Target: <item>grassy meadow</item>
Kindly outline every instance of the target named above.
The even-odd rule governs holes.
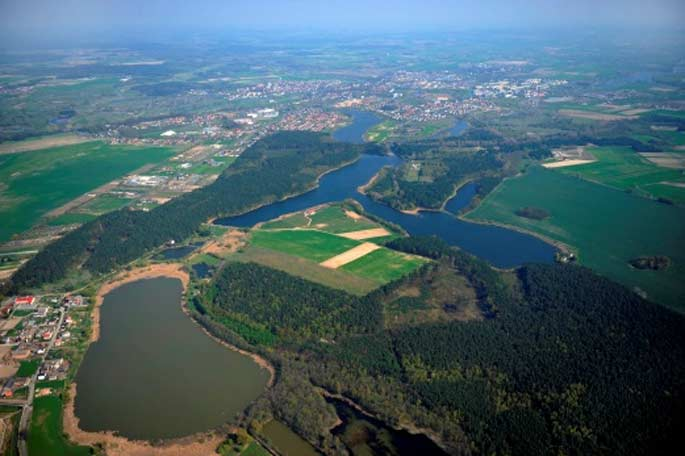
[[[685,176],[682,170],[668,168],[657,166],[627,147],[595,147],[587,150],[598,159],[595,163],[558,168],[556,169],[565,174],[577,176],[623,190],[636,190],[650,195],[654,197],[666,197],[678,203],[685,203],[685,188],[659,184],[665,181],[685,183]]]
[[[252,233],[252,244],[258,247],[269,249],[314,261],[321,262],[346,251],[356,246],[359,242],[323,232],[312,230],[290,230],[268,231],[258,230]]]
[[[66,440],[63,434],[62,423],[62,402],[59,397],[50,395],[37,398],[34,401],[34,409],[28,435],[27,443],[29,456],[41,456],[45,455],[60,456],[86,456],[92,454],[89,447],[73,445]]]
[[[489,195],[478,208],[466,215],[467,220],[488,221],[523,229],[566,244],[578,251],[580,263],[630,288],[640,287],[653,300],[685,313],[685,290],[682,285],[685,281],[685,208],[663,204],[550,170],[534,167],[521,176],[506,180]],[[659,271],[632,269],[627,261],[642,255],[665,255],[671,258],[672,264],[668,269]],[[517,216],[514,211],[524,207],[544,208],[551,215],[543,220],[534,220]]]
[[[412,272],[426,262],[423,258],[404,254],[389,249],[383,248],[374,251],[356,260],[341,267],[340,269],[362,277],[368,277],[382,284],[396,280]]]
[[[8,240],[14,235],[31,228],[42,216],[81,195],[147,164],[160,162],[173,155],[173,150],[169,148],[109,145],[98,141],[45,149],[21,153],[0,155],[0,219],[4,220],[0,227],[0,242]]]

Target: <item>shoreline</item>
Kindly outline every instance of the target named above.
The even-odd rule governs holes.
[[[312,185],[301,191],[288,194],[276,200],[259,203],[246,210],[234,215],[218,216],[209,219],[207,223],[214,225],[217,224],[217,220],[240,217],[270,205],[283,202],[289,199],[303,195],[317,189],[320,185],[320,180],[326,175],[330,173],[341,169],[351,165],[360,160],[363,154],[359,153],[354,159],[327,170],[318,175],[316,179]],[[219,224],[217,225],[227,227],[232,225]],[[235,227],[238,228],[245,228],[243,227]]]
[[[75,414],[76,382],[72,382],[69,388],[69,393],[64,405],[62,421],[63,431],[73,443],[91,446],[102,443],[106,449],[106,454],[110,456],[182,456],[190,454],[197,455],[216,455],[215,450],[224,440],[223,436],[215,431],[210,431],[162,441],[161,445],[155,446],[150,441],[140,440],[132,440],[110,431],[91,432],[82,430],[79,426],[79,419]]]
[[[163,277],[178,278],[182,283],[184,294],[187,290],[190,281],[190,277],[188,273],[182,270],[182,265],[171,263],[162,263],[147,266],[140,268],[119,272],[100,286],[96,295],[95,303],[91,314],[92,322],[92,330],[89,342],[91,343],[99,340],[100,332],[100,308],[107,294],[117,288],[128,283],[151,278]]]
[[[579,257],[578,253],[570,246],[560,241],[548,237],[542,234],[520,227],[499,222],[487,220],[465,218],[471,211],[467,212],[469,213],[454,216],[467,223],[473,223],[483,225],[489,225],[514,231],[534,237],[556,248],[565,254],[572,253]]]
[[[72,380],[63,409],[62,423],[64,431],[72,441],[78,444],[91,446],[100,443],[107,445],[107,455],[162,456],[183,456],[189,454],[214,455],[217,447],[224,440],[223,436],[212,430],[178,438],[162,439],[162,444],[156,447],[148,440],[132,440],[118,435],[112,431],[91,432],[82,430],[79,426],[79,420],[75,412],[75,401],[77,393],[77,384]],[[179,279],[182,284],[181,311],[210,338],[228,349],[248,357],[260,367],[270,373],[266,388],[272,387],[275,382],[276,372],[274,367],[262,356],[239,348],[214,337],[191,316],[184,298],[190,282],[190,276],[179,262],[156,264],[118,273],[101,285],[97,293],[95,303],[91,314],[92,328],[89,344],[98,341],[100,333],[100,307],[108,293],[123,285],[140,280],[162,277]]]

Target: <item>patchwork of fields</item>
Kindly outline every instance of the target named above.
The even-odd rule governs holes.
[[[48,212],[59,207],[81,195],[104,184],[120,177],[145,165],[163,161],[173,154],[173,150],[169,148],[110,145],[99,141],[91,142],[20,153],[0,155],[0,218],[4,221],[0,227],[0,242],[10,239],[13,235],[27,230]]]
[[[313,281],[360,294],[408,274],[424,263],[424,259],[394,251],[377,244],[379,240],[384,240],[399,236],[373,221],[339,205],[333,205],[300,212],[265,224],[252,232],[250,246],[243,255],[247,259],[298,275]]]
[[[591,163],[559,168],[560,172],[577,176],[623,190],[635,190],[657,198],[666,198],[677,203],[685,203],[685,188],[675,186],[670,183],[685,183],[685,175],[682,170],[658,166],[627,147],[594,147],[587,150],[598,160]]]
[[[466,215],[467,220],[488,221],[519,228],[564,243],[577,249],[581,263],[631,288],[638,287],[646,292],[650,299],[685,312],[685,289],[681,286],[685,281],[685,234],[683,227],[685,208],[663,204],[557,172],[538,167],[529,169],[523,176],[507,180],[492,192],[478,208]],[[668,269],[660,271],[634,269],[628,265],[628,260],[645,255],[664,255],[671,258],[672,264]],[[534,207],[543,209],[551,215],[542,221],[517,216],[514,212],[523,207]]]

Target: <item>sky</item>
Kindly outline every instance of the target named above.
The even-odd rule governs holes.
[[[324,29],[337,30],[402,30],[442,28],[458,29],[556,27],[639,27],[664,28],[681,27],[685,20],[685,0],[0,0],[0,28],[14,32],[51,34],[49,33],[108,30],[119,27],[140,29],[194,27],[246,29],[288,28],[306,30]]]

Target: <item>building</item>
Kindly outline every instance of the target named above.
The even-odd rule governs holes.
[[[25,296],[17,296],[15,299],[15,305],[18,306],[31,306],[34,304],[35,300],[35,296],[29,295]]]

